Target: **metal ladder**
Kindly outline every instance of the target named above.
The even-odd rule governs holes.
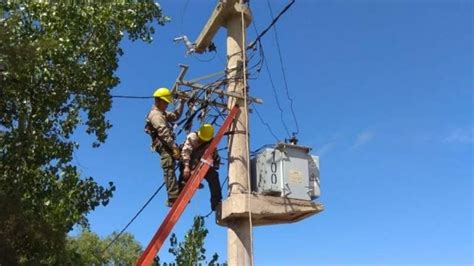
[[[138,266],[147,266],[151,265],[157,253],[161,247],[182,214],[188,203],[196,191],[199,185],[211,166],[212,156],[226,131],[228,130],[239,110],[239,108],[236,104],[231,110],[218,132],[211,142],[194,171],[189,180],[175,202],[164,220],[150,242],[147,247],[138,260],[136,264]]]

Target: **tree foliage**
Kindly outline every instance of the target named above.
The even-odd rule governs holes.
[[[173,233],[170,238],[170,245],[169,252],[175,256],[175,261],[170,263],[163,263],[163,265],[170,265],[187,266],[202,265],[202,262],[206,261],[206,249],[204,249],[205,239],[209,232],[205,226],[205,219],[201,216],[196,216],[194,218],[192,227],[186,233],[183,241],[179,242],[175,234]],[[228,265],[225,263],[221,264],[217,263],[219,257],[217,253],[214,253],[210,261],[206,262],[208,266],[221,265]],[[160,265],[158,257],[155,264]]]
[[[141,246],[131,233],[123,233],[110,247],[106,249],[107,245],[116,237],[117,233],[115,232],[103,239],[91,231],[85,230],[75,237],[69,237],[67,242],[68,256],[67,262],[72,265],[134,265],[142,251]]]
[[[137,242],[132,234],[128,233],[124,233],[115,241],[113,245],[108,248],[104,255],[106,260],[113,265],[134,265],[139,257],[143,251],[141,245]],[[117,235],[116,231],[105,239],[105,243],[110,243]]]
[[[88,226],[86,215],[101,204],[106,206],[116,187],[110,182],[106,187],[100,185],[91,177],[83,177],[72,162],[73,152],[80,146],[71,136],[78,127],[95,136],[94,147],[98,146],[107,139],[107,130],[112,126],[105,116],[112,103],[110,92],[120,81],[114,73],[118,66],[118,57],[124,53],[119,45],[125,33],[129,39],[150,42],[154,32],[153,23],[164,24],[168,19],[162,15],[160,7],[152,1],[126,2],[74,2],[74,7],[66,1],[26,1],[22,3],[0,0],[0,187],[0,264],[58,264],[63,258],[66,234],[76,224]]]
[[[124,233],[117,238],[117,233],[115,232],[105,238],[101,239],[98,235],[88,230],[84,230],[77,236],[67,238],[67,252],[62,264],[75,265],[134,265],[143,251],[142,247],[137,241],[131,233]],[[215,252],[210,261],[206,261],[205,239],[208,234],[205,224],[204,218],[200,216],[195,216],[192,227],[186,233],[183,241],[179,242],[174,232],[170,238],[171,247],[168,251],[174,256],[174,261],[161,264],[158,256],[153,265],[173,266],[171,265],[188,266],[192,266],[205,264],[211,266],[228,265],[225,263],[217,263],[219,256]],[[115,242],[111,242],[115,239]]]

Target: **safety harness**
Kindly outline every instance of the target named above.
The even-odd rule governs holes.
[[[157,129],[154,128],[150,120],[147,118],[145,122],[144,132],[151,136],[151,149],[154,151],[159,152],[159,149],[160,145],[164,148],[166,152],[167,152],[174,157],[178,157],[174,159],[179,159],[180,155],[180,150],[175,151],[175,149],[166,143],[159,135]]]

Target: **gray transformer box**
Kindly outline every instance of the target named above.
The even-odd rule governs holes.
[[[313,156],[309,154],[310,148],[291,144],[279,143],[274,147],[262,149],[251,158],[251,172],[252,190],[259,194],[290,198],[304,200],[314,200],[320,196],[320,187],[319,156]]]

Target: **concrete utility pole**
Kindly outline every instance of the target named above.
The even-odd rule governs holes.
[[[239,104],[241,111],[237,118],[229,143],[229,166],[228,170],[230,189],[230,197],[235,194],[250,193],[251,189],[248,180],[248,176],[250,169],[247,168],[249,164],[248,139],[246,135],[248,131],[248,112],[246,103],[242,100],[237,100],[231,97],[229,100],[229,109],[236,103]],[[244,82],[243,64],[245,64],[243,55],[246,51],[242,36],[246,33],[242,26],[242,18],[240,12],[233,12],[229,14],[226,25],[227,27],[227,46],[228,66],[227,64],[229,82],[228,91],[240,94],[243,96],[247,93]],[[228,259],[229,265],[252,265],[252,228],[248,218],[238,218],[228,222]]]
[[[196,52],[203,52],[211,43],[213,37],[219,28],[222,26],[227,28],[227,56],[228,62],[227,67],[228,91],[245,97],[247,92],[244,84],[243,75],[244,55],[246,48],[243,42],[243,34],[245,34],[245,29],[251,21],[251,13],[247,4],[242,0],[228,0],[219,2],[201,34],[196,42]],[[247,106],[243,100],[233,97],[229,97],[228,106],[230,108],[236,104],[240,105],[240,113],[238,114],[230,136],[229,147],[229,166],[228,170],[230,189],[230,198],[237,194],[250,193],[251,188],[248,180],[249,168],[248,139],[246,135],[248,131],[247,124]],[[252,265],[252,233],[249,218],[236,218],[228,222],[228,262],[230,266],[245,265]],[[244,29],[242,26],[242,11],[244,16]]]

